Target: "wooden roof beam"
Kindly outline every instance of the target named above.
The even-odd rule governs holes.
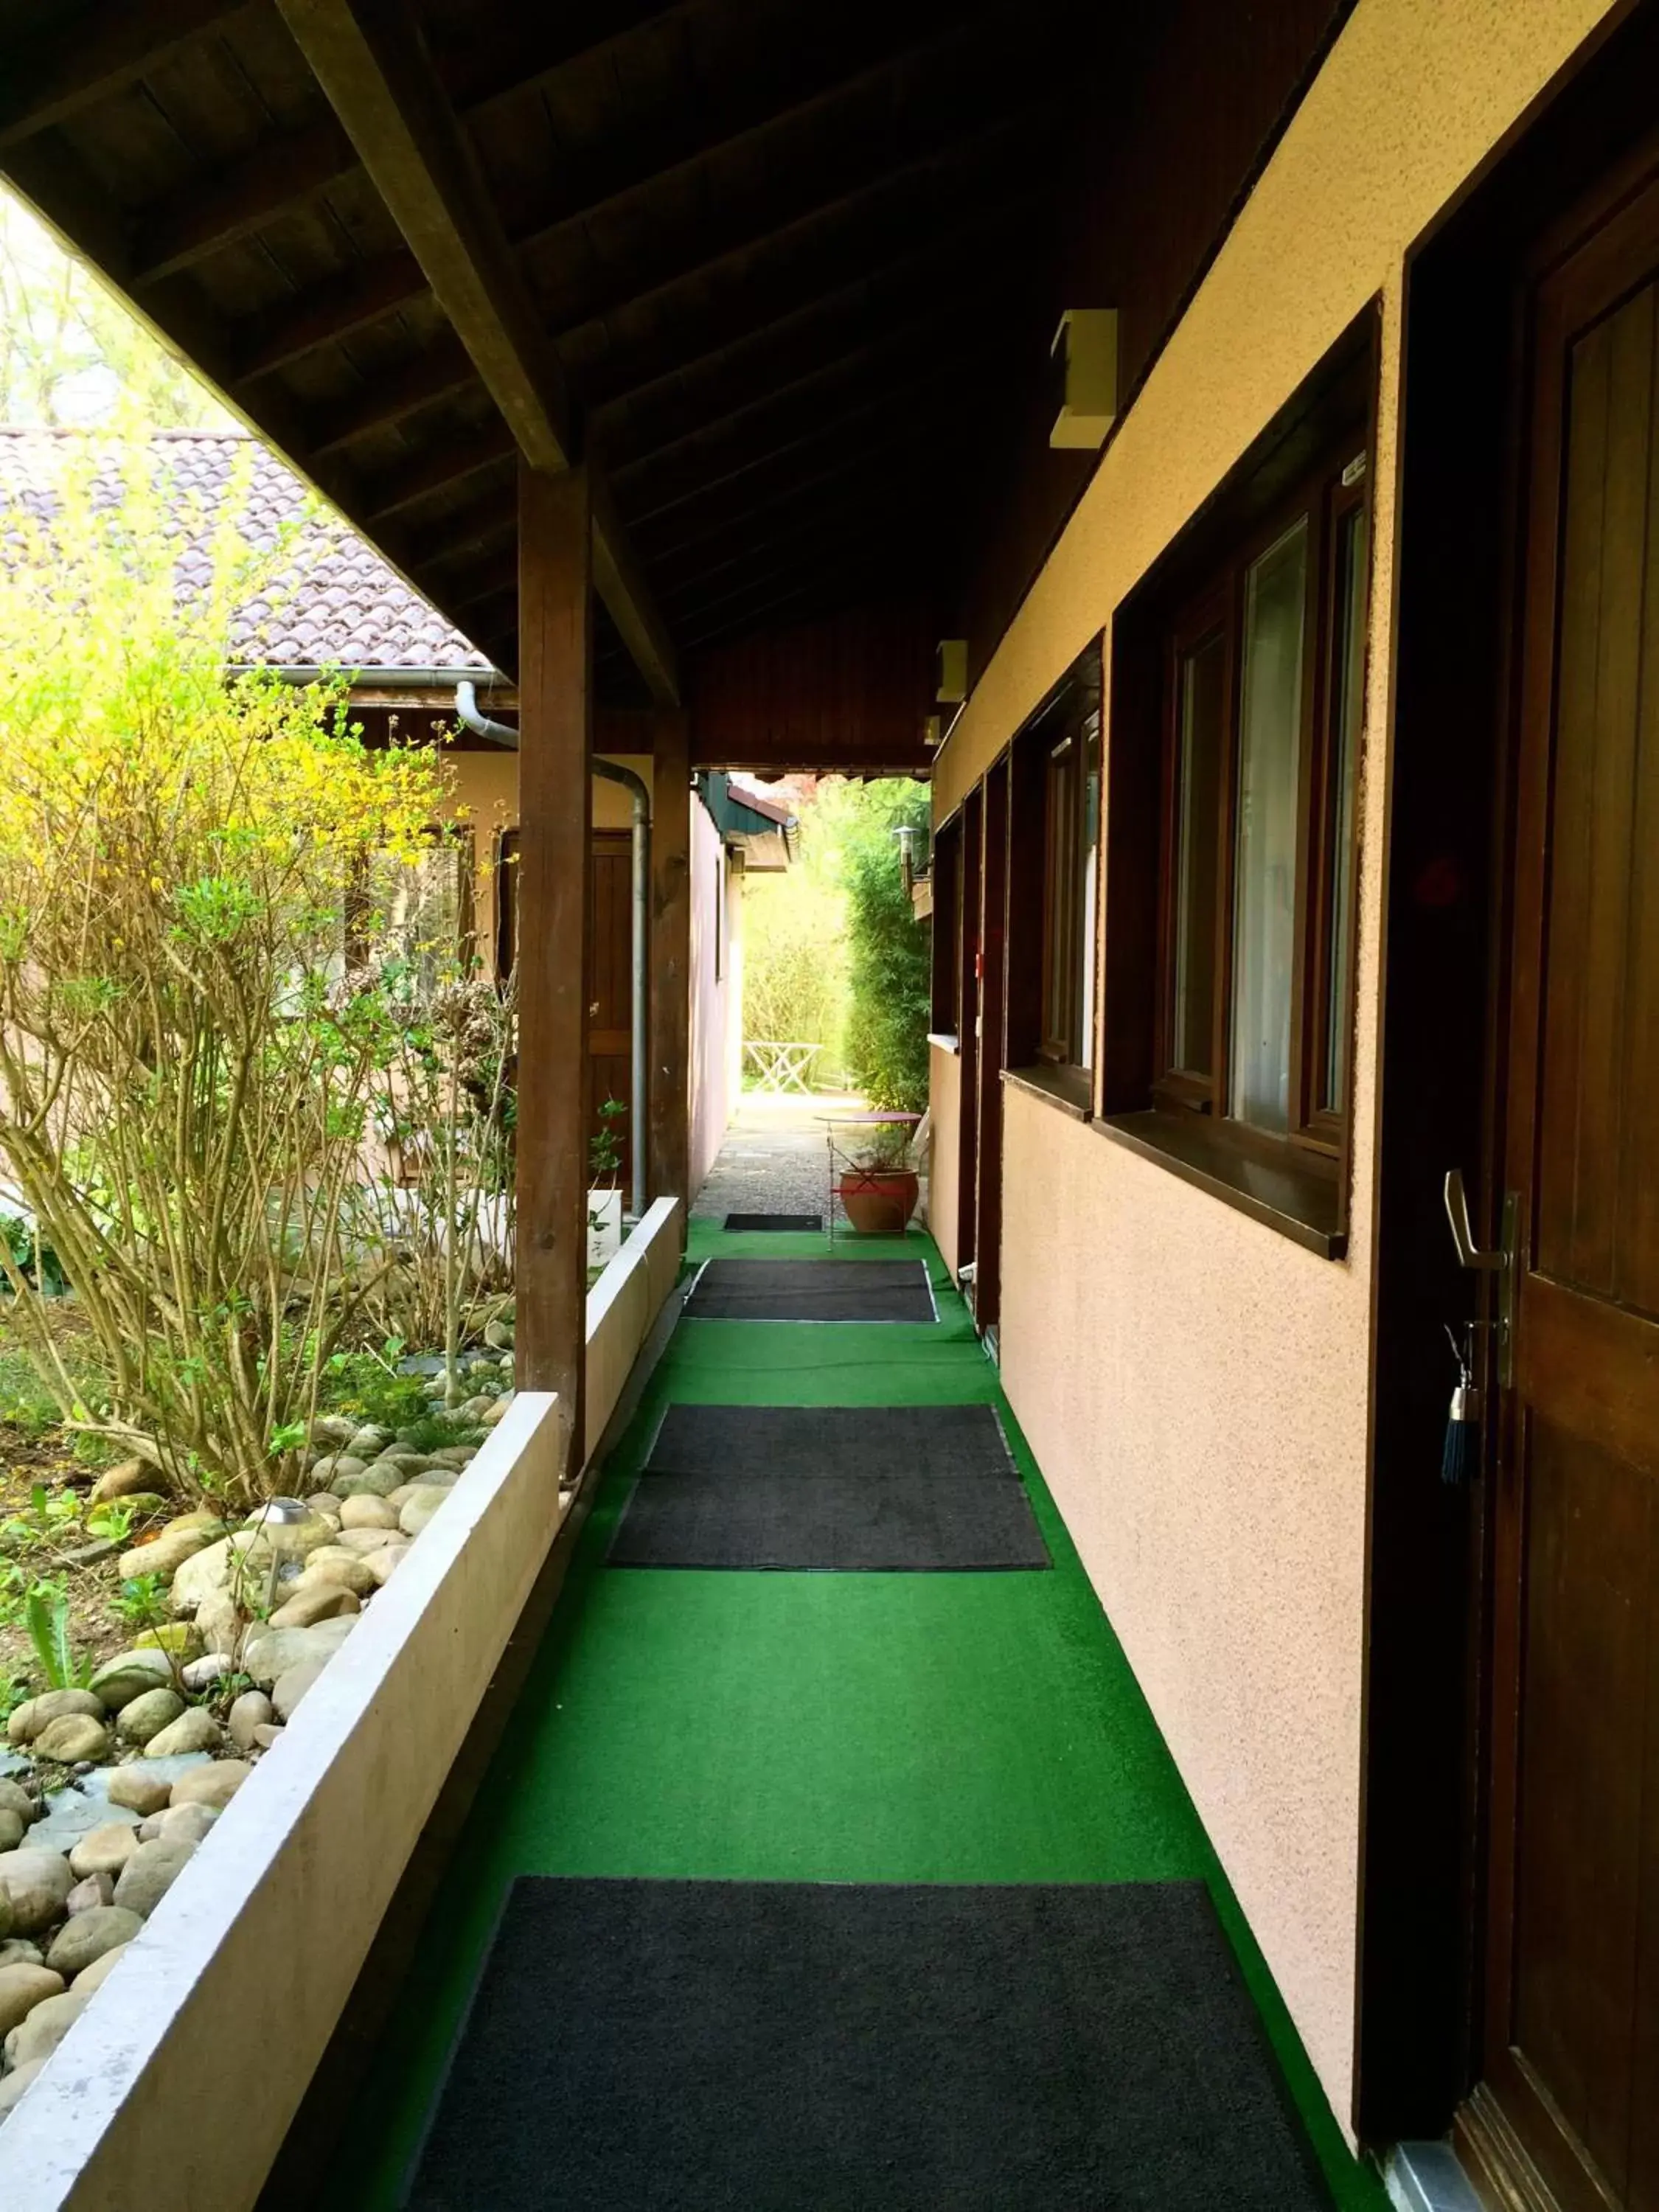
[[[413,21],[398,0],[277,0],[284,19],[353,141],[374,184],[528,463],[546,474],[567,469],[574,452],[569,403],[556,356],[542,331],[499,221],[474,167],[470,149]],[[678,703],[678,679],[672,647],[615,513],[603,496],[595,501],[593,568],[596,588],[640,666],[653,698],[666,705]]]
[[[131,0],[94,0],[93,4],[21,46],[7,57],[3,88],[0,90],[0,150],[22,142],[124,88],[179,47],[216,28],[251,0],[149,0],[142,7]]]
[[[301,131],[271,133],[209,179],[194,179],[185,188],[138,213],[131,281],[140,288],[200,261],[314,198],[361,167],[356,147],[331,114]],[[621,42],[662,11],[655,0],[635,0],[623,7],[616,0],[586,0],[586,5],[512,17],[505,29],[472,40],[443,75],[454,86],[457,111],[479,116],[501,100],[544,82],[578,58]]]
[[[647,147],[632,173],[592,195],[574,195],[561,205],[545,208],[507,240],[514,252],[529,252],[679,175],[692,177],[702,163],[738,148],[759,149],[774,141],[787,150],[807,128],[839,109],[867,100],[898,73],[925,71],[951,55],[971,56],[984,26],[971,22],[890,52],[876,64],[777,110],[723,132],[717,121],[696,150],[664,166]],[[432,289],[418,254],[392,251],[320,283],[273,314],[241,367],[249,380],[266,375],[398,312]]]

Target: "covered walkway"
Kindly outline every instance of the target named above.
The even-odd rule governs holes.
[[[904,1243],[865,1246],[871,1258],[925,1255],[941,1315],[938,1325],[822,1326],[682,1320],[609,1467],[558,1609],[413,1960],[407,1989],[335,2164],[331,2212],[387,2212],[397,2204],[508,1887],[521,1874],[851,1883],[1126,1883],[1200,1878],[1209,1887],[1338,2206],[1376,2209],[1382,2193],[1348,2155],[1248,1929],[932,1242],[913,1231]],[[675,1403],[833,1406],[997,1403],[1054,1565],[1045,1573],[634,1572],[605,1566],[604,1554],[665,1406]],[[702,1218],[691,1224],[691,1257],[819,1255],[822,1237],[732,1235]],[[867,2203],[886,2201],[875,2175]]]

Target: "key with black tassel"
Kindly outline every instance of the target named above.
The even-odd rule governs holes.
[[[1462,1344],[1449,1326],[1446,1330],[1458,1368],[1458,1380],[1452,1392],[1443,1449],[1442,1480],[1448,1486],[1464,1487],[1473,1478],[1478,1464],[1483,1393],[1472,1382],[1474,1324],[1468,1325]]]

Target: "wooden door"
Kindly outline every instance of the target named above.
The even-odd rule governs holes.
[[[629,834],[601,830],[593,834],[590,914],[590,957],[592,969],[588,993],[588,1068],[586,1125],[592,1137],[600,1127],[599,1108],[610,1098],[631,1103],[631,844]],[[496,973],[511,973],[518,956],[518,890],[520,833],[516,828],[501,832],[497,849]],[[631,1175],[631,1133],[626,1115],[612,1121],[622,1155],[617,1182],[626,1192]]]
[[[1009,763],[1006,755],[988,773],[983,785],[982,854],[981,873],[981,1013],[977,1070],[977,1184],[972,1309],[981,1334],[995,1328],[1000,1322],[1000,1268],[1002,1213],[1003,1122],[1002,1073],[1006,1064],[1006,965],[1009,793]]]
[[[631,999],[632,981],[631,840],[627,832],[596,832],[593,838],[588,1048],[590,1132],[602,1127],[601,1107],[611,1099],[631,1107]],[[629,1114],[611,1118],[610,1127],[620,1149],[619,1186],[626,1192],[630,1186],[632,1139]]]
[[[1517,696],[1519,724],[1504,1154],[1520,1221],[1512,1383],[1502,1395],[1493,1519],[1493,1645],[1483,2079],[1466,2118],[1514,2203],[1659,2212],[1659,185],[1652,185],[1600,225],[1536,284],[1531,315],[1531,409]]]
[[[976,1259],[979,1064],[980,1054],[981,957],[980,936],[983,811],[981,788],[976,787],[968,797],[963,808],[960,856],[961,937],[958,950],[959,1020],[958,1024],[959,1077],[957,1218],[957,1268]]]

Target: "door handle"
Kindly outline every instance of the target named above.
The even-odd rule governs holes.
[[[1485,1250],[1475,1244],[1462,1171],[1455,1167],[1446,1173],[1443,1188],[1444,1204],[1459,1263],[1464,1269],[1498,1275],[1496,1317],[1498,1382],[1500,1389],[1510,1388],[1513,1378],[1513,1341],[1518,1270],[1516,1265],[1519,1197],[1513,1190],[1504,1194],[1498,1247]]]

